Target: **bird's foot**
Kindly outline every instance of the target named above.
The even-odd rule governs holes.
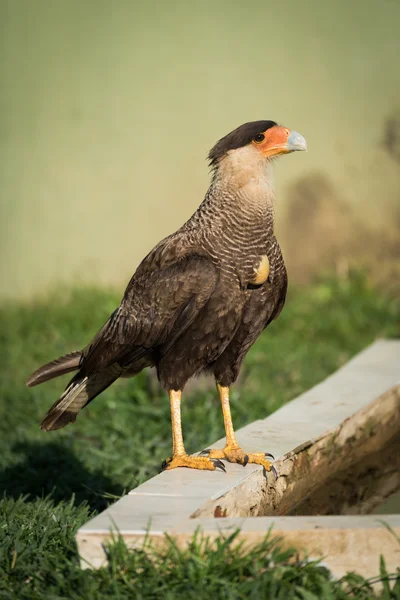
[[[218,468],[225,472],[226,472],[225,465],[221,461],[216,458],[195,456],[195,457],[185,454],[181,454],[170,457],[163,461],[162,466],[162,470],[168,470],[179,467],[184,467],[203,470],[215,470]]]
[[[276,470],[269,460],[268,462],[267,457],[275,458],[271,454],[262,452],[252,453],[246,453],[239,445],[227,445],[222,449],[208,449],[201,452],[200,456],[204,455],[211,459],[224,459],[230,462],[241,464],[245,466],[249,463],[258,464],[264,467],[265,471],[272,471],[277,479],[277,474]]]

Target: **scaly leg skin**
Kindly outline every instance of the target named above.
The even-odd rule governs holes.
[[[215,470],[218,468],[226,472],[225,466],[221,461],[216,458],[208,457],[194,457],[187,455],[184,447],[181,422],[181,391],[169,390],[171,412],[172,430],[173,453],[172,457],[167,458],[162,464],[162,469],[168,470],[179,467],[185,467],[203,470]]]
[[[229,387],[225,387],[217,384],[217,387],[220,397],[224,420],[226,436],[226,446],[222,449],[208,449],[201,452],[200,455],[205,455],[211,459],[224,459],[230,462],[242,464],[244,467],[249,463],[258,464],[264,467],[265,471],[272,471],[277,479],[277,473],[271,462],[266,459],[267,456],[274,458],[271,454],[259,452],[255,453],[246,453],[237,443],[233,427],[230,409],[229,398]]]

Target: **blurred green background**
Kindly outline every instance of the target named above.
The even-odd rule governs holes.
[[[341,0],[331,3],[314,0],[187,2],[135,2],[131,0],[0,0],[0,213],[1,298],[36,296],[60,282],[95,282],[124,286],[141,258],[158,240],[180,226],[200,204],[209,183],[205,155],[217,139],[247,120],[270,118],[301,132],[308,141],[310,151],[277,161],[277,226],[292,280],[306,281],[324,266],[345,272],[352,263],[366,266],[379,281],[393,282],[400,253],[400,100],[399,37],[400,3],[395,0]]]

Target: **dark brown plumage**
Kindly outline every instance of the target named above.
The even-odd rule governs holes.
[[[285,302],[287,279],[283,258],[274,233],[273,190],[270,183],[270,157],[305,147],[304,139],[270,120],[244,124],[219,141],[208,155],[213,169],[212,182],[203,202],[191,218],[175,233],[162,240],[142,261],[128,285],[120,305],[88,346],[81,351],[66,355],[38,369],[28,380],[27,385],[32,386],[73,370],[77,372],[60,398],[50,409],[41,425],[45,430],[58,429],[75,420],[78,412],[119,377],[133,376],[149,365],[155,367],[162,386],[170,392],[171,402],[175,392],[182,390],[188,379],[206,370],[214,373],[220,391],[228,387],[236,380],[243,360],[248,350],[267,325],[278,316]],[[170,468],[174,466],[194,466],[198,468],[215,468],[220,461],[203,458],[208,462],[169,464]],[[174,457],[184,455],[183,442],[176,442],[174,437]]]

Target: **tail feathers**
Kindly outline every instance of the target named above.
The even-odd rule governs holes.
[[[53,405],[48,412],[41,424],[41,428],[45,430],[52,430],[59,429],[71,422],[75,422],[77,414],[80,410],[88,402],[88,396],[86,392],[86,388],[88,377],[85,377],[76,381],[72,381],[58,400]]]
[[[35,371],[28,379],[26,383],[27,387],[32,387],[59,376],[73,371],[78,369],[82,354],[81,350],[73,352],[58,358],[46,364]]]
[[[118,366],[114,365],[107,370],[102,371],[93,375],[84,377],[79,377],[79,373],[74,377],[62,395],[49,410],[41,424],[41,428],[48,431],[62,428],[70,423],[75,421],[78,413],[85,406],[119,377],[121,373],[121,369]]]

